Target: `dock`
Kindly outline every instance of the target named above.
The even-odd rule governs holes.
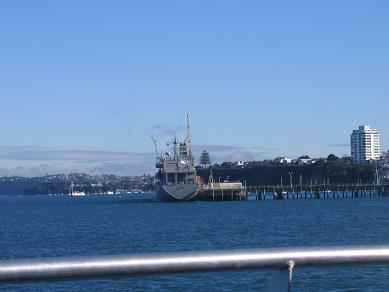
[[[270,193],[270,199],[278,200],[291,199],[325,199],[348,198],[368,198],[389,196],[389,185],[363,184],[336,184],[334,185],[309,185],[287,186],[247,186],[246,188],[247,192],[256,194],[255,195],[256,200],[261,200],[268,199]]]
[[[372,198],[389,197],[389,185],[365,184],[357,184],[305,185],[287,186],[273,185],[247,186],[241,183],[234,182],[214,183],[201,186],[197,196],[197,200],[202,201],[241,201],[248,200],[250,195],[250,200],[277,200],[286,200],[317,199],[315,200],[326,199],[357,198]]]
[[[212,182],[207,185],[202,185],[198,194],[197,195],[197,200],[202,201],[238,201],[247,200],[248,196],[247,195],[246,186],[239,182],[226,182],[220,183]]]

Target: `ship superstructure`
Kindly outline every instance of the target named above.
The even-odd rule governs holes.
[[[189,116],[187,116],[187,136],[184,142],[179,142],[176,137],[167,144],[171,148],[171,152],[166,152],[165,155],[158,155],[155,138],[154,140],[156,155],[156,167],[158,171],[156,175],[157,185],[155,200],[160,201],[190,201],[195,199],[199,189],[199,186],[196,182],[196,172],[191,142],[191,129],[189,121]]]

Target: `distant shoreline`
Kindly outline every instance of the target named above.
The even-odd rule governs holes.
[[[373,184],[375,181],[375,169],[374,165],[355,165],[337,162],[327,162],[323,161],[308,165],[274,164],[257,164],[253,163],[242,166],[237,166],[230,164],[215,165],[207,168],[197,167],[197,173],[200,177],[203,183],[207,183],[212,170],[213,176],[215,181],[239,181],[244,182],[248,185],[289,185],[292,178],[292,184],[351,184],[359,183],[366,184]],[[0,195],[38,195],[61,194],[68,194],[71,183],[75,184],[75,189],[79,191],[83,191],[88,194],[129,192],[134,191],[150,192],[154,190],[153,181],[154,177],[150,175],[134,176],[99,175],[81,174],[58,174],[32,178],[20,177],[6,177],[0,178]]]

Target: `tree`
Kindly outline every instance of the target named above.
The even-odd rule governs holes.
[[[221,164],[222,168],[234,168],[235,164],[231,162],[224,162]]]
[[[211,159],[208,151],[204,150],[203,151],[200,157],[200,165],[204,165],[205,168],[211,164]]]
[[[326,160],[329,162],[331,162],[338,161],[340,158],[333,154],[332,154],[328,155],[328,156]]]
[[[298,160],[305,159],[311,159],[310,156],[306,155],[304,155],[300,157],[299,156]]]

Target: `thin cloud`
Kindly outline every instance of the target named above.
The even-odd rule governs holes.
[[[265,159],[269,159],[269,158],[273,157],[273,154],[269,152],[256,152],[250,151],[246,150],[248,151],[236,151],[224,157],[220,157],[225,161],[235,162],[236,161],[261,161]]]
[[[236,151],[242,149],[241,147],[232,146],[226,145],[193,145],[193,150],[196,152],[200,152],[204,150],[206,150],[210,152],[221,152]]]
[[[154,166],[150,159],[149,163],[143,162],[145,163],[119,163],[113,162],[109,163],[107,162],[97,166],[90,169],[90,173],[99,174],[113,174],[122,176],[133,175],[152,174],[156,172],[156,169],[152,166]]]
[[[237,151],[229,155],[225,158],[225,161],[232,161],[230,162],[239,161],[251,161],[255,160],[254,155],[252,152],[248,151]]]
[[[0,169],[0,176],[22,176],[31,177],[49,174],[79,172],[95,174],[139,175],[144,173],[153,174],[154,158],[153,153],[122,152],[118,151],[80,150],[66,150],[32,146],[0,146],[0,160],[4,160]]]
[[[80,161],[91,162],[114,161],[141,161],[152,155],[152,153],[137,153],[129,152],[107,151],[85,150],[63,150],[40,147],[22,146],[0,146],[0,159],[5,160],[50,161],[54,160],[63,161]]]
[[[161,124],[157,124],[152,126],[146,130],[146,134],[158,137],[162,136],[166,136],[173,137],[184,131],[186,129],[182,126],[172,127],[170,126]]]
[[[213,162],[218,163],[228,161],[234,162],[235,161],[259,161],[264,159],[268,159],[274,156],[275,149],[273,149],[262,147],[247,148],[227,145],[194,145],[193,147],[194,153],[196,157],[200,157],[202,151],[205,150],[209,151],[211,158]],[[257,151],[261,149],[263,151]]]
[[[98,175],[109,174],[124,176],[147,174],[154,174],[153,164],[150,160],[149,163],[119,162],[105,162],[97,164],[80,164],[76,162],[64,162],[46,163],[27,166],[7,167],[0,167],[0,176],[10,176],[33,177],[41,176],[49,174],[68,173],[85,173]]]
[[[108,151],[88,150],[68,150],[31,146],[0,146],[0,160],[3,160],[0,170],[0,176],[22,176],[31,177],[49,174],[78,172],[96,174],[137,175],[145,173],[152,175],[155,171],[154,165],[155,159],[154,153],[150,152],[139,153],[133,152]],[[235,161],[240,160],[247,161],[260,160],[271,157],[272,153],[268,151],[256,151],[252,149],[245,148],[227,145],[194,145],[193,150],[197,162],[203,150],[209,150],[213,163],[220,163],[226,161]]]
[[[279,148],[267,147],[259,146],[255,146],[257,147],[250,147],[251,151],[256,152],[260,151],[261,152],[275,152],[280,150]]]
[[[194,151],[203,150],[218,152],[239,151],[266,152],[273,152],[279,150],[275,148],[261,147],[243,147],[228,145],[193,145],[193,147]]]

